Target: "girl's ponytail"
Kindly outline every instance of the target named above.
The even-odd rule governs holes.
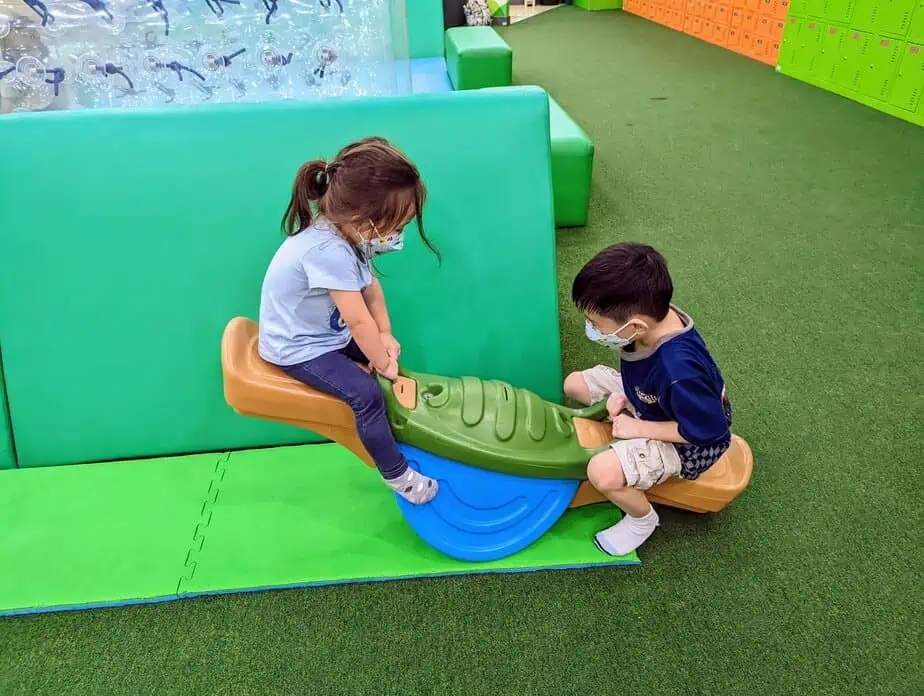
[[[289,204],[282,219],[281,225],[283,233],[289,236],[293,236],[311,225],[313,217],[313,213],[311,204],[320,200],[328,190],[329,184],[328,164],[322,160],[315,160],[301,165],[296,176]]]

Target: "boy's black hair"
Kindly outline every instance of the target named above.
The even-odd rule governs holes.
[[[616,321],[624,322],[634,315],[641,314],[661,321],[667,316],[673,294],[673,285],[665,258],[651,246],[638,243],[620,243],[602,250],[584,266],[574,279],[572,289],[572,300],[579,310],[592,312]]]

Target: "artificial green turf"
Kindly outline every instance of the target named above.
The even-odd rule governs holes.
[[[582,339],[579,319],[566,304],[570,276],[593,251],[614,240],[635,239],[655,243],[669,257],[681,305],[693,314],[725,372],[736,409],[735,429],[754,446],[755,474],[751,486],[731,507],[711,518],[662,509],[662,527],[644,548],[642,568],[457,578],[302,590],[187,601],[165,605],[0,621],[0,693],[211,694],[678,694],[921,694],[922,686],[921,422],[924,237],[924,130],[773,72],[765,66],[634,17],[562,7],[503,32],[514,51],[517,80],[543,84],[595,140],[597,154],[590,226],[559,232],[565,367],[571,370],[607,356]]]

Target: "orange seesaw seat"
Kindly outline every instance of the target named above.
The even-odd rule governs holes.
[[[222,338],[221,355],[225,399],[234,410],[242,415],[283,422],[315,432],[341,444],[371,466],[371,459],[358,437],[351,409],[340,400],[312,389],[291,378],[259,357],[257,350],[257,323],[239,316],[228,323]],[[750,479],[753,465],[752,453],[746,442],[734,435],[730,449],[714,466],[695,481],[673,479],[651,489],[647,494],[651,501],[696,512],[716,512],[722,509],[746,487]],[[593,449],[607,444],[610,440],[609,424],[576,418],[574,424],[581,446]],[[400,377],[393,387],[399,400],[412,410],[416,401],[416,385],[413,380]],[[585,480],[570,506],[575,507],[605,501],[604,497]]]

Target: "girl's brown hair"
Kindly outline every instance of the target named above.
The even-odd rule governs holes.
[[[382,137],[369,137],[351,144],[342,149],[331,162],[316,159],[301,166],[296,176],[290,201],[282,220],[282,231],[289,236],[294,236],[311,225],[318,214],[342,230],[343,225],[361,225],[371,220],[379,230],[393,230],[409,220],[411,214],[416,220],[419,233],[426,246],[441,260],[441,254],[424,233],[422,211],[426,198],[426,190],[417,168],[407,157]]]

